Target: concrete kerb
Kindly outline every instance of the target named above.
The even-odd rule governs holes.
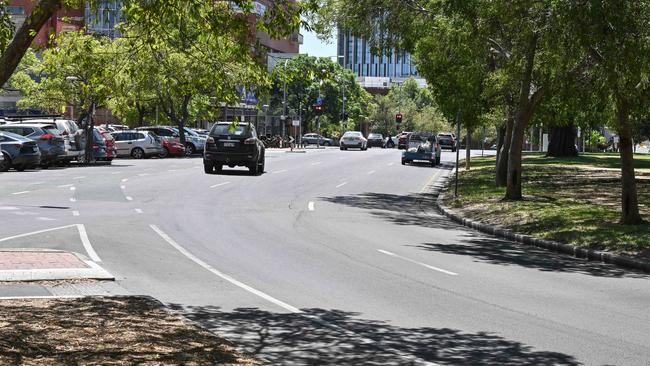
[[[436,208],[445,216],[458,223],[484,233],[492,235],[522,244],[533,246],[572,256],[576,258],[616,265],[624,268],[638,270],[648,273],[650,273],[650,262],[636,259],[603,251],[587,249],[559,242],[553,241],[516,233],[510,230],[486,224],[470,219],[464,217],[445,206],[443,202],[446,193],[449,188],[449,177],[455,174],[456,168],[453,168],[449,174],[440,181],[444,187],[434,189],[433,194],[437,193],[437,198],[435,202]]]
[[[72,254],[89,267],[85,268],[74,268],[26,269],[0,270],[0,282],[21,282],[36,281],[59,280],[81,279],[104,280],[115,280],[114,276],[100,266],[83,255],[75,252],[67,252]],[[13,249],[1,249],[4,251],[57,252],[61,253],[66,251],[47,249],[35,249],[31,248],[21,249],[11,248]]]

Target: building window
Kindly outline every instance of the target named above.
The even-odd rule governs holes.
[[[11,15],[24,15],[24,7],[22,6],[6,6],[5,8],[7,13]]]

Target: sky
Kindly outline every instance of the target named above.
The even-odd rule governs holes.
[[[303,54],[307,54],[311,56],[322,57],[337,57],[336,46],[336,36],[328,43],[323,42],[317,38],[315,34],[311,32],[309,32],[302,27],[300,32],[303,36],[303,43],[300,47],[299,53]]]

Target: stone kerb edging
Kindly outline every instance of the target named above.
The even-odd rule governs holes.
[[[449,188],[450,176],[455,175],[455,167],[448,176],[444,178],[441,186],[438,191],[438,195],[435,204],[437,208],[442,214],[456,222],[481,232],[523,244],[542,248],[565,254],[571,255],[577,258],[617,265],[626,268],[640,270],[650,274],[650,262],[602,251],[587,249],[555,241],[538,238],[527,235],[515,233],[513,231],[482,223],[474,220],[463,217],[447,207],[443,203],[446,192]]]

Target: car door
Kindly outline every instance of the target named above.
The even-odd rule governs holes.
[[[115,141],[115,145],[116,151],[118,156],[124,156],[129,154],[127,147],[128,146],[127,142],[128,133],[121,132],[119,133],[115,133],[113,136]]]

